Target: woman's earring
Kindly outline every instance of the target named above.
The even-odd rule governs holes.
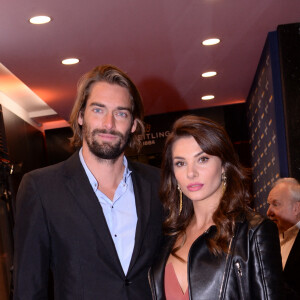
[[[179,216],[181,214],[182,208],[182,191],[179,185],[177,185],[177,188],[179,192]]]
[[[225,172],[223,172],[221,176],[222,186],[223,195],[225,193],[227,182],[227,178]]]

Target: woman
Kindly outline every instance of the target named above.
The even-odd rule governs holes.
[[[196,116],[184,116],[175,122],[173,129],[166,142],[162,165],[162,176],[161,195],[166,214],[164,229],[166,237],[166,242],[157,260],[149,272],[149,279],[154,299],[165,299],[169,300],[192,299],[210,300],[223,299],[282,299],[280,295],[281,267],[280,247],[277,228],[275,224],[250,210],[247,205],[250,200],[248,185],[249,181],[246,170],[240,165],[231,142],[223,128],[212,120]]]

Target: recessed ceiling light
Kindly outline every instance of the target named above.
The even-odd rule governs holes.
[[[211,100],[215,98],[214,95],[207,95],[205,96],[204,96],[200,99],[205,100]]]
[[[217,75],[217,72],[213,71],[207,71],[209,72],[202,73],[202,77],[212,77]]]
[[[206,46],[213,45],[220,43],[220,39],[216,38],[213,38],[205,40],[201,43]]]
[[[62,60],[62,64],[67,65],[71,65],[79,63],[79,59],[75,58],[69,58]]]
[[[51,21],[51,18],[48,16],[36,16],[29,19],[30,23],[35,24],[43,24],[47,23]]]

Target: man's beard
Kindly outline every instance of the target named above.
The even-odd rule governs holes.
[[[124,135],[118,131],[102,129],[94,129],[91,133],[88,127],[84,122],[82,129],[83,137],[86,141],[89,149],[94,155],[101,159],[110,160],[114,160],[118,158],[124,151],[128,143],[130,135],[131,127],[126,131]],[[119,141],[114,144],[107,142],[102,142],[101,144],[96,140],[95,136],[102,133],[114,135],[119,137]]]

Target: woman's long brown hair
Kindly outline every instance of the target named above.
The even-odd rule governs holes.
[[[160,192],[161,197],[166,214],[166,219],[164,223],[164,231],[166,235],[173,236],[176,240],[180,237],[185,237],[185,232],[194,214],[192,201],[184,196],[182,211],[179,215],[179,194],[173,168],[172,149],[174,142],[183,137],[194,137],[201,148],[207,154],[220,157],[227,179],[226,189],[221,199],[218,207],[214,213],[212,218],[217,228],[217,232],[211,239],[207,240],[208,246],[211,252],[215,255],[219,255],[224,252],[227,252],[230,240],[233,235],[235,223],[239,215],[246,212],[248,204],[250,200],[248,171],[241,166],[230,139],[222,126],[212,120],[198,116],[184,116],[177,120],[174,124],[172,131],[166,141],[163,155],[162,168],[162,180]],[[181,246],[173,249],[172,254],[176,256],[176,252]]]

